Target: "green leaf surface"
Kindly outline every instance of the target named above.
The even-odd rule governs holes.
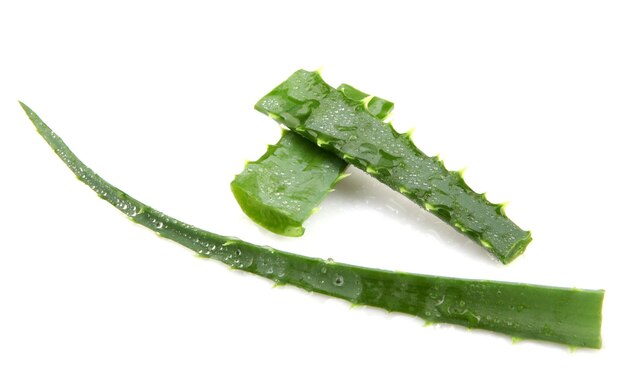
[[[243,212],[259,225],[277,234],[296,237],[304,233],[303,222],[314,213],[321,202],[339,180],[344,177],[344,171],[347,166],[346,162],[332,153],[322,149],[296,134],[286,131],[275,145],[268,146],[267,152],[255,161],[247,163],[244,169],[231,183],[231,189]],[[378,97],[372,97],[346,84],[342,84],[338,89],[348,99],[356,103],[368,99],[368,112],[377,117],[384,118],[393,110],[394,103]]]
[[[333,186],[340,178],[347,165],[342,159],[316,146],[300,136],[287,130],[275,145],[268,146],[268,151],[256,161],[248,163],[242,173],[236,176],[231,185],[231,189],[242,210],[256,223],[275,233],[288,236],[301,236],[304,231],[302,224],[313,212]]]
[[[264,97],[254,107],[321,147],[340,156],[349,163],[363,170],[437,216],[459,231],[483,246],[503,263],[508,263],[522,253],[531,240],[530,232],[521,229],[504,214],[504,206],[489,202],[485,196],[477,193],[467,186],[461,173],[447,170],[439,158],[427,156],[415,146],[408,134],[398,134],[391,125],[367,111],[367,102],[355,102],[325,83],[317,72],[299,70]]]
[[[75,175],[101,198],[111,204],[133,221],[194,251],[201,256],[218,260],[233,268],[265,277],[279,284],[289,284],[307,290],[346,300],[354,304],[371,306],[418,316],[430,322],[449,323],[499,332],[519,338],[542,340],[581,347],[601,348],[601,316],[604,291],[571,289],[524,284],[462,279],[386,271],[355,266],[307,257],[253,244],[234,238],[211,233],[170,217],[146,205],[105,181],[82,162],[54,132],[27,106],[20,103],[40,134]]]

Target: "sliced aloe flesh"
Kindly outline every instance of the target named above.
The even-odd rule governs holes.
[[[243,171],[231,182],[231,189],[242,210],[256,223],[275,233],[288,236],[301,236],[304,231],[302,224],[308,218],[341,176],[347,165],[342,159],[329,152],[322,150],[299,135],[286,131],[275,145],[268,146],[268,151],[256,161],[248,163]]]
[[[335,154],[322,149],[296,134],[286,130],[276,144],[268,146],[268,151],[257,160],[246,164],[245,169],[231,182],[231,189],[243,212],[256,223],[270,231],[282,235],[296,237],[304,233],[303,222],[315,212],[321,202],[343,176],[347,163]],[[393,103],[378,97],[372,97],[346,84],[342,84],[339,89],[347,99],[358,102],[368,99],[368,111],[377,117],[384,118],[393,110]]]
[[[522,253],[531,240],[530,232],[521,229],[504,214],[504,205],[491,203],[482,195],[469,188],[463,179],[461,173],[447,170],[438,158],[427,156],[416,147],[408,134],[400,134],[390,125],[367,111],[365,102],[355,102],[324,82],[318,73],[299,70],[260,100],[254,107],[322,148],[334,153],[353,165],[363,170],[424,208],[481,245],[504,263],[508,263]]]
[[[560,288],[527,284],[462,279],[385,271],[355,266],[307,257],[252,244],[238,239],[205,231],[168,216],[146,205],[105,181],[82,162],[56,134],[29,107],[20,103],[39,133],[79,180],[91,188],[98,196],[112,205],[133,221],[196,252],[201,256],[217,260],[233,268],[265,277],[279,284],[288,284],[310,291],[346,300],[358,305],[366,305],[418,316],[431,322],[449,323],[499,332],[518,338],[542,340],[580,347],[601,348],[601,326],[604,291]]]

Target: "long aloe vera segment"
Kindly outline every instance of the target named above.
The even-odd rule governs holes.
[[[320,148],[298,135],[286,130],[276,144],[268,146],[267,152],[255,161],[247,163],[245,168],[231,183],[232,192],[245,214],[258,224],[275,233],[287,236],[300,236],[304,233],[303,222],[313,213],[324,198],[342,177],[347,163],[336,155]],[[393,108],[393,103],[378,97],[374,97],[369,100],[368,111],[376,117],[385,118]],[[338,88],[348,99],[358,102],[369,96],[345,83]]]
[[[56,134],[30,108],[20,103],[40,134],[78,179],[133,221],[196,252],[200,256],[220,261],[231,267],[267,278],[278,284],[289,284],[310,291],[346,300],[354,304],[371,306],[418,316],[430,322],[448,323],[494,331],[520,338],[543,340],[580,347],[601,348],[601,314],[604,291],[571,289],[524,284],[462,279],[384,271],[311,258],[256,245],[234,238],[211,233],[170,217],[146,205],[105,181],[82,162]]]
[[[530,232],[521,229],[505,215],[503,205],[490,203],[485,196],[475,192],[466,185],[460,172],[448,171],[438,157],[428,157],[415,146],[409,135],[396,132],[391,125],[372,115],[365,109],[368,101],[356,103],[324,82],[319,73],[299,70],[260,100],[254,107],[319,146],[340,156],[349,163],[363,170],[437,216],[484,247],[502,262],[506,264],[522,253],[531,240]]]

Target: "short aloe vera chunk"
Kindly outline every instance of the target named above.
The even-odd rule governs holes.
[[[342,159],[316,146],[300,136],[290,131],[285,131],[279,141],[274,145],[268,146],[268,151],[256,161],[247,163],[243,172],[236,176],[231,185],[231,189],[242,210],[256,223],[275,233],[288,236],[301,236],[304,231],[302,224],[313,212],[333,186],[341,177],[347,165]]]
[[[427,156],[415,146],[409,135],[397,133],[390,124],[386,123],[366,110],[367,100],[357,103],[324,82],[319,73],[299,70],[259,101],[254,108],[268,115],[319,146],[340,156],[349,163],[363,170],[437,216],[484,247],[503,263],[508,263],[522,253],[531,240],[531,232],[522,230],[505,215],[503,205],[490,203],[484,196],[475,192],[466,185],[461,173],[447,170],[438,158]]]
[[[235,238],[215,234],[195,227],[168,216],[146,205],[105,181],[82,162],[54,132],[27,105],[21,104],[40,134],[80,181],[86,184],[101,198],[111,204],[133,221],[196,252],[201,256],[218,260],[233,268],[259,275],[280,284],[289,284],[307,290],[346,300],[354,304],[371,306],[422,317],[428,321],[456,324],[499,332],[519,338],[535,339],[582,347],[597,348],[601,347],[601,314],[604,291],[571,289],[524,284],[462,279],[393,272],[354,266],[302,256],[248,243]]]
[[[332,153],[322,149],[296,134],[286,131],[275,145],[268,146],[267,152],[255,161],[247,163],[245,168],[231,183],[232,192],[245,214],[258,224],[275,233],[287,236],[300,236],[304,233],[303,223],[317,208],[320,203],[342,177],[347,163]],[[381,118],[386,117],[393,108],[393,103],[378,97],[371,97],[367,108],[371,114]],[[345,83],[338,88],[348,99],[358,102],[369,96]]]

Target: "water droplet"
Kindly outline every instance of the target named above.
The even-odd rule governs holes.
[[[445,295],[443,295],[435,304],[435,306],[439,306],[443,304],[445,300]]]
[[[335,285],[340,287],[341,286],[345,283],[344,282],[343,276],[342,276],[338,274],[335,278],[334,283]]]

